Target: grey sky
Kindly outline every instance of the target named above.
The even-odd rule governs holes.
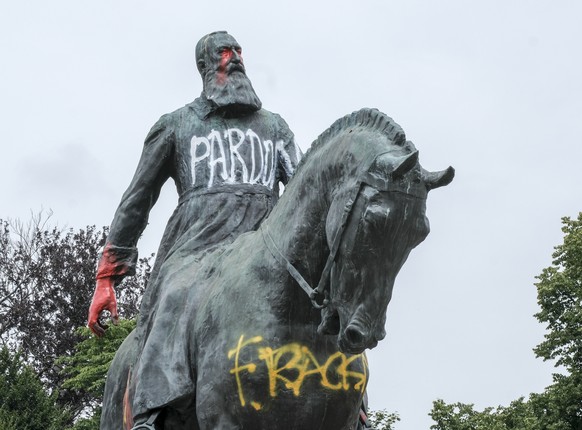
[[[471,402],[480,407],[505,403],[550,384],[552,367],[535,359],[531,350],[541,339],[544,330],[531,315],[537,311],[534,278],[551,260],[552,247],[561,242],[560,217],[576,215],[582,208],[581,140],[582,124],[581,2],[575,1],[337,1],[329,2],[283,1],[215,2],[131,0],[90,2],[38,1],[6,2],[0,6],[0,114],[2,130],[0,182],[1,217],[28,217],[31,209],[53,208],[53,222],[77,228],[89,224],[108,225],[135,168],[146,133],[160,116],[193,100],[202,89],[194,62],[195,41],[210,31],[226,29],[241,43],[248,73],[266,108],[285,117],[303,149],[334,120],[361,107],[376,107],[396,119],[419,150],[424,167],[435,170],[454,165],[458,174],[451,186],[430,193],[428,210],[433,232],[413,253],[398,278],[388,316],[386,340],[369,353],[371,406],[400,412],[399,430],[428,429],[432,399]],[[139,245],[142,254],[155,252],[162,230],[178,199],[170,183],[150,216],[150,225]]]

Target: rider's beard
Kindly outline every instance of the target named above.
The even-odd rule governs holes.
[[[226,73],[214,71],[206,74],[204,81],[204,91],[208,100],[221,110],[228,113],[232,112],[235,113],[256,111],[261,108],[261,102],[254,90],[250,81],[244,72],[239,70],[234,70]]]

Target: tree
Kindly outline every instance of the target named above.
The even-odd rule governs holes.
[[[112,326],[108,329],[103,337],[94,337],[89,329],[84,327],[77,330],[84,340],[78,344],[75,355],[64,357],[59,361],[64,365],[64,373],[67,377],[62,387],[84,394],[90,398],[85,412],[89,417],[78,420],[72,430],[97,429],[101,414],[101,407],[107,372],[118,348],[124,340],[135,327],[136,320],[122,320],[116,326]]]
[[[0,429],[5,430],[61,430],[70,418],[68,412],[56,404],[57,397],[55,392],[51,395],[47,394],[42,384],[31,367],[24,363],[19,353],[13,354],[5,347],[0,350]]]
[[[503,430],[507,429],[532,430],[582,430],[582,212],[576,220],[566,217],[562,218],[564,237],[563,243],[555,248],[552,265],[544,269],[537,279],[538,304],[541,310],[535,316],[541,323],[545,323],[547,330],[544,341],[534,349],[536,356],[545,360],[555,360],[555,366],[563,368],[565,373],[554,373],[553,382],[543,393],[529,395],[528,400],[520,399],[513,402],[507,407],[487,408],[481,412],[475,411],[472,405],[459,403],[447,404],[441,400],[434,401],[430,414],[435,423],[430,429],[439,430]]]
[[[552,266],[544,269],[537,279],[538,300],[541,310],[535,316],[541,323],[545,323],[548,331],[543,342],[534,349],[536,356],[546,360],[555,360],[555,365],[565,367],[565,374],[553,374],[553,384],[543,393],[532,397],[531,401],[537,413],[546,421],[560,423],[564,429],[582,430],[582,212],[576,220],[566,217],[562,218],[564,237],[563,243],[554,249]]]
[[[534,349],[536,355],[546,360],[556,360],[556,366],[563,366],[571,373],[582,373],[582,212],[575,221],[567,217],[561,219],[564,225],[562,229],[565,235],[563,244],[556,247],[553,256],[553,265],[544,269],[537,279],[538,299],[541,311],[534,316],[542,323],[546,323],[548,332],[545,336],[545,340]]]
[[[95,267],[100,249],[105,241],[107,229],[98,230],[94,225],[78,230],[63,230],[56,227],[47,227],[49,215],[35,215],[28,224],[0,220],[0,342],[14,351],[20,350],[25,361],[31,365],[49,392],[59,392],[59,404],[71,407],[76,418],[92,399],[91,395],[61,387],[65,378],[62,361],[56,361],[57,357],[73,356],[76,345],[83,339],[75,329],[86,324],[88,308],[95,284]],[[137,313],[139,302],[150,272],[151,256],[140,260],[137,269],[137,276],[128,278],[117,288],[120,317],[133,319]]]
[[[549,429],[547,427],[540,427],[537,425],[538,421],[533,413],[530,403],[521,398],[511,403],[509,407],[499,407],[495,408],[489,407],[479,412],[474,409],[474,405],[461,403],[447,404],[443,400],[438,400],[433,403],[433,408],[430,413],[431,418],[436,422],[430,428],[434,430],[535,430]]]
[[[394,430],[393,426],[397,421],[401,421],[397,413],[389,413],[385,410],[379,410],[377,411],[371,411],[368,418],[373,429],[378,430]]]

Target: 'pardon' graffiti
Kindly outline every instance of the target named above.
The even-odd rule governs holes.
[[[222,132],[214,130],[206,137],[193,136],[191,140],[192,167],[193,181],[195,185],[197,180],[208,180],[207,187],[214,186],[216,182],[260,184],[271,187],[274,181],[276,166],[276,152],[281,151],[283,142],[279,141],[274,144],[271,140],[261,139],[254,131],[249,129],[245,132],[236,128],[231,128]],[[197,164],[209,169],[209,177],[196,178]]]

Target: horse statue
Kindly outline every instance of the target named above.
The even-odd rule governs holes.
[[[185,287],[168,288],[155,318],[174,318],[176,330],[168,334],[158,353],[173,362],[164,369],[142,366],[143,371],[160,372],[159,380],[176,371],[190,395],[177,399],[168,398],[157,418],[155,429],[174,430],[249,429],[310,429],[345,430],[356,428],[369,373],[364,351],[377,345],[385,336],[386,313],[396,276],[409,254],[430,233],[425,211],[428,190],[449,184],[455,173],[451,167],[441,172],[428,172],[420,166],[416,149],[393,120],[377,110],[363,109],[338,120],[313,143],[276,206],[257,231],[243,234],[233,243],[187,261],[180,273],[165,273],[166,280]],[[137,356],[131,349],[134,341],[130,336],[119,351],[108,376],[109,391],[106,396],[106,421],[116,423],[112,428],[131,428],[131,391],[123,384],[109,384],[109,379],[136,378],[135,384],[139,384],[139,375],[131,375],[130,370]],[[164,310],[164,301],[182,304],[179,310]]]

